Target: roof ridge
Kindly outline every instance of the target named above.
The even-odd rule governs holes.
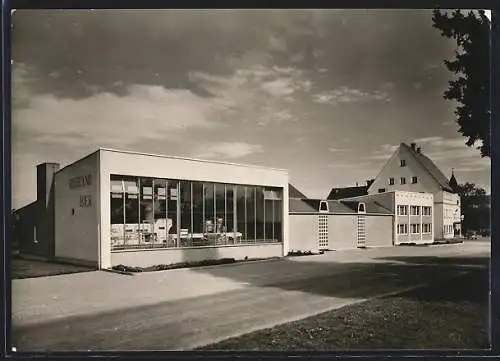
[[[442,172],[429,157],[421,153],[418,153],[405,143],[403,142],[400,144],[406,147],[406,148],[413,157],[427,172],[437,183],[440,187],[447,190],[451,190],[448,179],[444,185],[442,183],[428,167],[420,158],[421,157],[425,158],[427,160],[447,179],[445,175]]]

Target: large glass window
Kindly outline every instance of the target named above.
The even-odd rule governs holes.
[[[219,246],[251,242],[271,242],[282,241],[282,190],[278,188],[251,186],[154,178],[111,175],[110,180],[110,216],[112,249],[170,247]]]
[[[168,231],[167,226],[167,198],[166,179],[154,179],[154,199],[153,197],[154,205],[154,241],[160,243],[166,243]]]
[[[187,181],[180,181],[180,233],[181,245],[190,245],[193,231],[192,230],[192,208],[191,201],[192,195],[191,186],[191,182]]]
[[[125,197],[125,244],[130,244],[134,245],[139,243],[139,181],[137,177],[124,177]]]
[[[215,216],[214,187],[214,183],[204,183],[204,233],[208,234],[211,233],[215,233],[215,224],[214,220]]]
[[[177,211],[179,199],[178,190],[178,181],[172,180],[167,180],[167,219],[168,237],[167,241],[169,246],[179,245],[178,241],[178,213]]]
[[[226,206],[225,199],[225,184],[214,184],[215,192],[216,214],[216,233],[225,235],[226,231],[226,219],[225,210]]]
[[[121,177],[111,176],[111,197],[110,201],[111,231],[111,239],[112,245],[124,245],[124,226],[125,222],[124,203],[124,191],[123,182]]]
[[[265,237],[266,241],[281,241],[282,233],[282,211],[283,213],[282,204],[282,190],[278,188],[265,188],[263,192],[264,192],[265,211]]]
[[[247,235],[246,212],[246,187],[238,185],[236,188],[236,214],[237,230],[236,237],[241,237],[242,241],[247,239]]]
[[[265,238],[268,240],[272,240],[274,237],[274,200],[265,199]]]
[[[274,239],[279,242],[283,241],[282,240],[282,227],[283,205],[282,200],[275,200],[274,203]]]
[[[256,211],[256,240],[265,240],[265,215],[264,192],[264,187],[255,187]]]
[[[154,240],[153,233],[154,235],[154,213],[153,190],[153,178],[139,178],[140,187],[139,208],[140,209],[139,218],[140,222],[139,233],[139,243],[148,243]]]
[[[194,235],[193,238],[202,238],[203,231],[204,227],[203,228],[204,220],[203,222],[204,215],[203,186],[203,182],[192,182],[192,187],[193,219],[193,231]]]
[[[226,185],[226,224],[227,232],[234,233],[235,229],[234,224],[235,209],[234,194],[234,188],[236,188],[232,185]],[[234,237],[233,233],[230,237]]]
[[[256,237],[256,227],[255,220],[256,222],[255,207],[255,187],[246,187],[246,226],[247,240],[251,240],[254,241]]]

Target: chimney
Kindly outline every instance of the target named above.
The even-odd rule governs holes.
[[[416,148],[416,143],[411,143],[411,148],[414,152]]]
[[[42,163],[37,166],[37,213],[35,221],[36,231],[36,237],[38,242],[37,247],[36,254],[51,259],[55,256],[55,229],[54,194],[54,183],[55,173],[59,170],[60,166],[58,163]]]
[[[416,153],[421,153],[421,147],[418,147],[416,151],[418,152]]]
[[[37,166],[37,200],[42,204],[44,204],[44,208],[48,207],[52,195],[53,197],[53,187],[54,177],[55,173],[59,170],[61,164],[55,163],[43,163],[38,165]]]

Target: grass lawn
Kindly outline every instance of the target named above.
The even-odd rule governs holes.
[[[487,270],[471,272],[459,278],[396,296],[373,300],[331,311],[298,321],[247,334],[204,347],[199,349],[206,350],[286,351],[321,351],[373,349],[484,349],[489,347],[488,326],[489,312],[488,299],[489,283]]]
[[[64,274],[84,272],[95,270],[88,267],[66,264],[54,263],[42,261],[25,259],[17,257],[13,257],[11,260],[11,272],[12,270],[11,279],[17,279],[30,278],[50,276]]]

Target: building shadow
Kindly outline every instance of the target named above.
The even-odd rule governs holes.
[[[334,262],[320,256],[305,256],[299,260],[288,258],[262,262],[250,262],[221,267],[193,268],[189,271],[244,283],[246,287],[238,287],[208,295],[108,312],[90,316],[64,318],[50,323],[14,329],[12,337],[19,349],[35,350],[141,350],[173,349],[187,343],[186,339],[196,340],[203,327],[218,326],[214,320],[225,317],[231,320],[231,312],[242,314],[232,321],[239,323],[252,322],[254,314],[260,312],[276,312],[284,307],[291,306],[290,313],[295,312],[295,307],[302,308],[303,302],[310,302],[309,307],[314,308],[315,302],[323,302],[325,297],[344,299],[365,299],[419,285],[434,284],[428,291],[411,291],[387,297],[397,297],[439,304],[449,301],[456,303],[471,302],[477,304],[486,311],[476,316],[487,325],[489,282],[487,278],[489,257],[400,257],[372,262],[360,262],[348,263]],[[210,285],[198,284],[192,287],[210,287]],[[450,280],[463,272],[465,276]],[[215,251],[207,248],[205,252]]]
[[[243,264],[226,267],[192,269],[196,272],[205,273],[212,276],[226,278],[255,287],[276,289],[284,291],[296,291],[314,295],[348,299],[365,299],[399,291],[414,287],[445,282],[447,287],[438,294],[405,293],[405,297],[419,298],[423,300],[434,301],[445,300],[456,301],[487,302],[489,295],[489,257],[439,257],[388,257],[377,259],[384,262],[354,262],[348,263],[295,261],[287,258],[279,260],[266,262],[260,267],[255,264]],[[475,273],[480,272],[480,282],[476,282],[474,295],[465,294],[460,291],[461,278],[453,282],[448,280],[469,272]]]

